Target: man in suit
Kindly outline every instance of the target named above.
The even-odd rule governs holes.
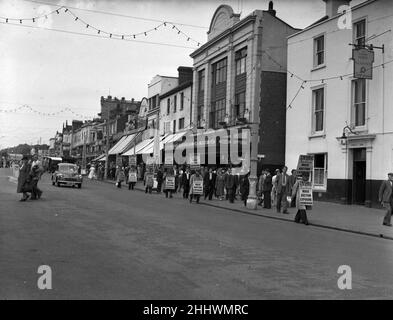
[[[185,171],[183,173],[181,179],[181,186],[183,189],[183,197],[184,199],[188,199],[189,195],[190,187],[190,180],[191,176],[190,169],[187,167]]]
[[[211,201],[214,193],[214,191],[216,176],[211,167],[209,170],[205,172],[203,180],[204,180],[204,199],[206,200],[207,196]]]
[[[266,175],[263,182],[263,186],[264,204],[264,208],[271,209],[271,200],[272,182],[272,177],[269,169],[266,169]]]
[[[290,187],[291,187],[289,195],[293,194],[292,193],[292,190],[296,182],[297,178],[297,174],[295,169],[294,168],[291,172],[291,176],[289,178],[290,183]],[[293,198],[292,199],[290,205],[291,208],[295,208],[296,206],[296,197],[295,197]]]
[[[393,203],[393,196],[392,192],[393,188],[393,173],[388,173],[388,180],[383,181],[380,188],[379,193],[379,200],[384,208],[387,210],[386,214],[383,221],[383,225],[392,227],[391,220],[392,211]]]
[[[234,203],[236,186],[236,179],[234,175],[232,174],[231,169],[228,169],[228,174],[225,178],[225,186],[227,193],[228,198],[230,203]]]
[[[285,165],[282,170],[282,172],[277,178],[277,201],[276,208],[278,213],[282,212],[281,211],[281,206],[283,209],[283,214],[288,214],[287,210],[288,206],[287,196],[290,195],[291,188],[289,176],[287,173],[287,168]]]

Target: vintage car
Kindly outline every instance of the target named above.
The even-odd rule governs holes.
[[[78,186],[76,187],[81,188],[83,179],[82,177],[83,176],[78,173],[78,169],[77,165],[69,163],[60,163],[58,164],[58,168],[52,175],[52,185],[56,185],[59,187],[62,185]]]

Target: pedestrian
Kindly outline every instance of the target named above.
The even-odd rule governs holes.
[[[165,193],[165,196],[167,199],[169,194],[169,198],[173,198],[173,195],[174,189],[173,189],[170,187],[169,189],[168,182],[167,178],[172,177],[174,177],[174,170],[172,169],[164,169],[163,180],[163,189]]]
[[[190,203],[192,203],[193,198],[195,198],[197,203],[199,203],[201,194],[203,194],[203,177],[201,174],[200,170],[196,170],[196,172],[195,173],[191,175],[190,182]],[[200,193],[196,190],[195,186],[195,182],[198,181],[201,183],[202,187],[202,192]]]
[[[35,200],[41,198],[43,192],[39,189],[38,184],[39,179],[40,179],[43,172],[41,166],[41,164],[39,160],[37,155],[33,155],[31,166],[30,176],[32,192],[31,195],[31,200]]]
[[[267,169],[265,170],[266,174],[263,184],[263,189],[264,205],[263,207],[267,209],[271,209],[272,202],[271,200],[272,186],[273,188],[272,181],[272,177],[269,169]]]
[[[209,198],[207,199],[212,200],[213,195],[215,190],[214,191],[215,188],[216,174],[214,173],[212,168],[209,169],[209,170],[205,172],[204,179],[204,199]]]
[[[266,174],[265,170],[262,170],[262,172],[259,178],[257,186],[259,200],[258,205],[262,206],[262,204],[264,200],[264,179],[265,181]]]
[[[296,205],[297,211],[294,222],[299,223],[303,223],[307,226],[309,224],[306,211],[306,205],[301,204],[300,202],[300,198],[301,184],[307,182],[309,179],[309,175],[305,172],[302,176],[302,180],[297,180],[294,185],[292,191],[291,197],[296,199]]]
[[[223,173],[223,169],[221,168],[219,168],[217,174],[216,181],[215,185],[216,195],[219,199],[221,202],[224,198],[225,194],[224,187],[225,189],[225,177]]]
[[[295,169],[294,168],[291,172],[291,176],[289,177],[290,189],[290,193],[288,194],[292,194],[292,190],[295,183],[296,183],[297,177],[297,173]],[[297,207],[296,206],[296,197],[291,199],[290,207],[293,208]]]
[[[271,193],[272,205],[274,207],[276,207],[277,203],[277,178],[278,178],[280,174],[280,170],[278,169],[275,170],[275,174],[272,178],[272,189]]]
[[[93,166],[91,166],[89,170],[90,170],[89,173],[88,178],[91,179],[95,179],[95,167]]]
[[[240,187],[241,200],[244,202],[244,206],[248,205],[247,204],[247,200],[249,193],[249,186],[250,188],[249,179],[249,173],[247,173],[242,179]]]
[[[225,178],[225,187],[227,192],[227,196],[230,203],[234,203],[235,194],[234,193],[236,189],[236,184],[235,177],[232,173],[231,169],[228,169],[228,173]]]
[[[31,164],[29,160],[28,156],[24,155],[22,158],[20,167],[19,172],[17,188],[17,193],[22,193],[23,195],[20,201],[25,201],[31,196],[28,194],[32,192],[32,186],[30,173],[31,169]]]
[[[288,209],[288,202],[287,197],[290,196],[290,192],[291,188],[290,185],[289,176],[287,173],[287,168],[285,165],[282,169],[282,172],[278,177],[276,181],[277,187],[277,206],[276,204],[277,213],[281,213],[281,207],[283,210],[283,214],[288,214],[287,207]]]
[[[124,167],[125,179],[125,183],[128,184],[129,173],[130,169],[128,165],[125,165]]]
[[[181,185],[183,189],[183,197],[184,199],[188,199],[190,190],[190,180],[191,176],[190,169],[187,167],[185,171],[186,172],[183,172],[181,179]]]
[[[131,166],[128,175],[128,189],[130,190],[134,190],[135,185],[137,181],[137,172],[135,167],[133,166]]]
[[[379,190],[379,200],[383,207],[387,210],[383,220],[383,225],[391,227],[392,226],[391,221],[392,212],[393,204],[393,173],[388,173],[388,179],[382,182],[382,183]]]
[[[117,187],[120,188],[123,181],[125,181],[125,178],[124,167],[118,165],[115,176],[116,182]]]
[[[151,194],[152,192],[153,187],[154,183],[154,177],[153,168],[150,167],[146,169],[144,181],[145,187],[145,193],[147,193]]]
[[[159,166],[158,169],[156,178],[157,180],[157,193],[161,193],[161,192],[163,181],[165,178],[163,173],[162,170],[161,166]],[[163,187],[165,193],[165,186],[164,188]],[[166,172],[166,169],[165,170]]]

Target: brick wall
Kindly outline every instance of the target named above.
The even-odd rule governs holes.
[[[285,162],[285,141],[286,119],[286,73],[272,72],[263,71],[261,75],[260,122],[260,126],[259,133],[260,139],[258,147],[258,153],[266,155],[262,161],[262,165],[281,167]]]

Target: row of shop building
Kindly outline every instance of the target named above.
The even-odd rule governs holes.
[[[267,10],[255,10],[243,19],[228,5],[220,5],[213,15],[205,43],[190,55],[194,62],[192,67],[178,67],[178,77],[156,75],[148,85],[147,96],[137,101],[101,96],[101,111],[96,120],[85,122],[76,121],[65,125],[51,142],[51,152],[55,155],[75,157],[86,162],[106,160],[106,149],[111,162],[133,155],[155,155],[162,164],[166,160],[163,151],[167,143],[181,143],[186,137],[193,136],[196,141],[206,141],[206,158],[213,149],[208,149],[208,135],[219,136],[223,133],[238,132],[237,142],[244,145],[240,138],[242,131],[249,130],[250,164],[241,163],[238,167],[240,173],[250,172],[253,179],[264,168],[276,169],[284,165],[295,169],[300,154],[314,155],[314,196],[318,199],[351,204],[377,205],[377,195],[379,184],[393,168],[393,75],[391,62],[393,58],[393,4],[388,0],[368,0],[353,6],[349,0],[324,0],[326,11],[324,17],[304,29],[296,29],[278,17],[271,1]],[[372,74],[363,77],[354,73],[353,49],[363,49],[372,54]],[[231,157],[224,159],[219,155],[214,166],[231,165]]]

